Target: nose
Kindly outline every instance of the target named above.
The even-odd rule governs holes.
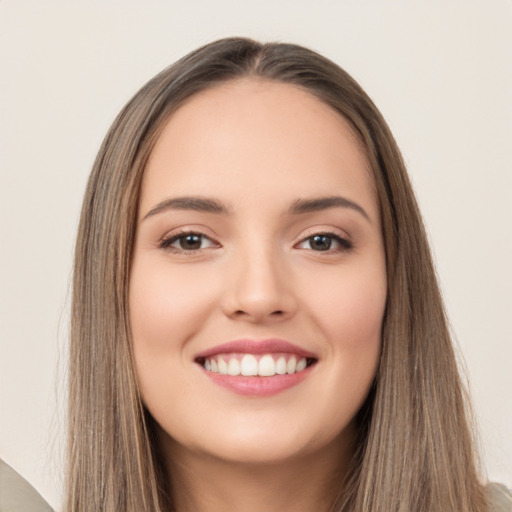
[[[293,291],[293,282],[282,259],[270,251],[253,251],[248,254],[241,255],[231,266],[231,271],[226,283],[226,287],[222,305],[224,313],[232,319],[255,323],[266,323],[279,322],[295,316],[297,305],[296,297]]]

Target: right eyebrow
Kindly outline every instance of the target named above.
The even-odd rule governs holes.
[[[322,197],[309,199],[300,199],[294,202],[290,208],[290,214],[300,214],[314,212],[337,207],[352,209],[362,215],[367,220],[371,222],[369,215],[362,206],[351,200],[341,196],[330,196],[326,197]]]
[[[213,199],[200,197],[187,196],[183,197],[170,198],[161,202],[154,207],[141,219],[144,220],[159,213],[169,210],[191,210],[210,213],[221,214],[228,214],[229,210],[221,203]]]

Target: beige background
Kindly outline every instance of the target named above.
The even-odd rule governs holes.
[[[228,1],[91,1],[87,2],[0,0],[0,431],[0,456],[30,480],[56,508],[60,502],[62,462],[65,346],[68,324],[68,298],[74,237],[85,180],[103,136],[118,110],[147,79],[187,52],[218,37],[233,35],[296,42],[314,48],[344,66],[375,100],[392,127],[412,175],[432,241],[453,330],[468,369],[489,477],[512,486],[512,99],[512,1],[334,1],[260,0],[256,2]]]

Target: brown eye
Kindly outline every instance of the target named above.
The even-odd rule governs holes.
[[[215,247],[217,244],[208,237],[200,233],[191,232],[187,233],[181,233],[170,237],[162,241],[160,245],[161,248],[174,250],[176,252],[193,252],[208,248]]]
[[[201,248],[202,242],[202,235],[194,234],[190,234],[180,237],[177,241],[181,249],[188,250],[196,250]]]
[[[312,249],[318,251],[325,251],[330,249],[332,244],[332,238],[326,235],[315,235],[309,239],[309,244]]]
[[[352,249],[352,244],[350,241],[332,233],[319,233],[305,239],[297,245],[301,249],[305,249],[317,252],[325,252],[329,251],[334,252],[340,252]]]

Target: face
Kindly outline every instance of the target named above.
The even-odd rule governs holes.
[[[208,455],[230,461],[265,462],[291,459],[347,444],[353,433],[353,418],[368,394],[377,369],[386,293],[385,259],[376,194],[364,152],[345,119],[312,95],[291,85],[256,80],[242,80],[226,83],[192,97],[172,115],[154,147],[143,178],[130,287],[130,314],[136,368],[144,403],[156,421],[170,451]]]

